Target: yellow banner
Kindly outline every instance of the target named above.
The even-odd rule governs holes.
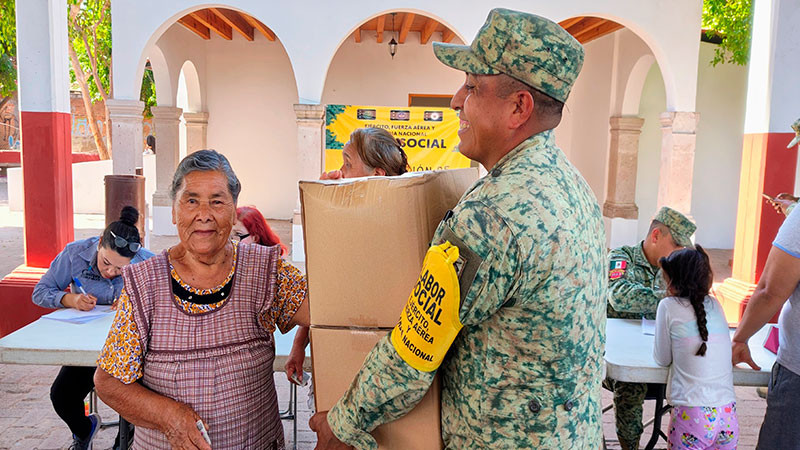
[[[449,108],[423,107],[387,107],[344,105],[326,105],[326,130],[325,172],[342,168],[342,149],[349,139],[350,134],[357,128],[368,127],[384,128],[399,140],[408,157],[409,165],[412,171],[465,168],[470,166],[471,161],[457,151],[459,122],[456,112]]]

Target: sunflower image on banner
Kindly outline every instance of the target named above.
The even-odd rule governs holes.
[[[455,111],[449,108],[421,107],[389,107],[342,105],[326,105],[325,148],[325,172],[338,169],[342,166],[342,150],[353,130],[364,127],[384,128],[399,140],[408,157],[409,165],[412,171],[451,169],[470,167],[471,161],[457,151],[459,120]]]

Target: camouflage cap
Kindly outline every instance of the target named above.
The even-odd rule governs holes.
[[[695,232],[697,227],[694,223],[681,213],[671,208],[665,206],[660,209],[654,218],[654,220],[664,224],[670,231],[676,243],[681,246],[693,248],[693,244],[690,238]]]
[[[788,144],[787,148],[791,148],[800,143],[800,119],[797,119],[791,126],[795,133],[796,134],[792,141]]]
[[[435,42],[433,45],[435,56],[446,65],[465,72],[482,75],[506,74],[562,102],[566,101],[571,88],[583,65],[584,55],[584,48],[577,40],[558,24],[540,16],[506,9],[497,8],[492,10],[470,46]]]

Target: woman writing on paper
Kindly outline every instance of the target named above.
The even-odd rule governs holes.
[[[154,254],[141,247],[139,232],[135,225],[140,213],[129,205],[122,209],[119,220],[111,223],[101,235],[69,243],[52,262],[48,270],[34,288],[32,299],[35,304],[47,308],[73,308],[83,311],[90,311],[96,304],[110,305],[118,298],[123,286],[121,275],[122,266],[146,260]],[[100,419],[96,413],[86,417],[84,410],[84,399],[94,387],[93,379],[95,367],[63,366],[51,387],[50,397],[56,412],[71,430],[73,437],[72,449],[89,449],[92,440],[99,429]],[[71,292],[66,292],[68,285]]]

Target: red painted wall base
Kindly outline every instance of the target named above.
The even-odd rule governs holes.
[[[34,321],[44,314],[51,312],[52,310],[40,307],[34,304],[31,299],[34,286],[48,269],[34,268],[22,265],[17,268],[0,281],[0,311],[6,312],[0,315],[0,337],[5,336]]]
[[[73,216],[70,113],[53,112],[30,112],[22,110],[20,119],[23,145],[21,163],[23,172],[25,231],[25,264],[34,267],[47,268],[55,257],[74,238]]]

